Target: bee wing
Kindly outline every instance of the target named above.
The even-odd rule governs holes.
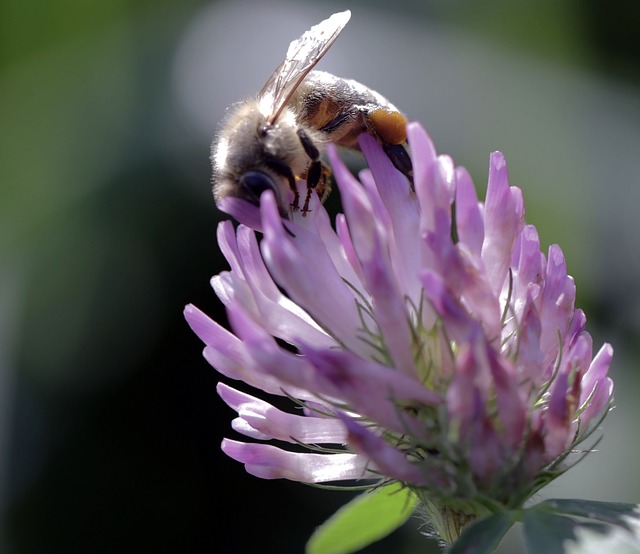
[[[332,15],[307,31],[298,39],[291,42],[284,61],[269,78],[259,93],[258,97],[262,113],[267,114],[271,123],[276,120],[284,107],[306,76],[324,55],[331,46],[348,22],[351,16],[350,9]]]

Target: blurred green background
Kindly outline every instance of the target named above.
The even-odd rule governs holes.
[[[639,226],[640,186],[640,5],[620,0],[364,1],[336,2],[141,0],[26,2],[10,0],[0,4],[0,462],[1,553],[138,552],[301,552],[309,533],[349,497],[288,482],[268,482],[251,477],[219,451],[220,438],[231,435],[232,412],[215,395],[216,374],[200,356],[201,345],[182,320],[182,307],[190,301],[219,319],[224,316],[207,280],[225,267],[214,241],[219,217],[210,194],[209,144],[227,105],[257,90],[282,59],[290,41],[333,12],[352,8],[352,21],[319,67],[369,84],[429,129],[438,149],[469,169],[480,189],[485,187],[489,151],[500,149],[507,157],[512,183],[523,188],[528,221],[536,225],[546,246],[555,241],[563,247],[597,346],[606,339],[617,349],[612,373],[617,385],[617,408],[605,422],[605,438],[596,452],[544,495],[639,502],[638,461],[640,294]],[[406,528],[367,552],[427,552],[413,519]],[[519,552],[517,531],[502,552]]]

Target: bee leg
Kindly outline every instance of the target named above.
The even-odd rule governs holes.
[[[307,190],[304,204],[302,210],[303,215],[309,212],[309,206],[312,190],[324,189],[324,182],[320,186],[323,176],[323,163],[319,160],[311,162],[307,171],[306,179],[307,183]]]
[[[291,169],[287,164],[275,158],[266,158],[265,162],[268,167],[278,174],[286,178],[288,182],[289,187],[294,194],[294,198],[291,204],[292,209],[296,212],[299,208],[299,200],[300,196],[297,189],[295,178]]]
[[[306,180],[307,184],[307,191],[305,201],[302,210],[303,215],[309,212],[309,204],[311,196],[311,191],[317,187],[321,182],[321,191],[323,191],[326,178],[323,164],[320,159],[320,151],[307,134],[302,128],[298,128],[297,133],[306,154],[310,158],[311,162],[307,170]]]
[[[324,203],[328,196],[331,191],[331,187],[329,178],[332,173],[330,167],[324,163],[322,163],[322,171],[320,179],[318,184],[316,187],[316,191],[321,202]]]
[[[410,182],[412,189],[414,188],[413,179],[413,171],[412,162],[404,144],[390,144],[382,142],[383,149],[393,164],[399,171],[405,175]]]

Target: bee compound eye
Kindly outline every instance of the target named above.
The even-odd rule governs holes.
[[[261,194],[267,190],[272,190],[277,198],[278,194],[277,186],[272,177],[265,173],[260,171],[249,171],[240,176],[238,183],[245,199],[257,206],[259,205]]]

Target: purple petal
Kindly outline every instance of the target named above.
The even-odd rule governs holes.
[[[374,466],[384,475],[400,481],[416,485],[422,485],[436,482],[444,487],[445,481],[441,482],[441,476],[431,475],[426,477],[423,469],[409,462],[404,454],[348,417],[342,415],[341,418],[348,430],[348,445],[362,455],[370,458]]]
[[[593,359],[588,369],[584,375],[582,382],[582,392],[580,400],[581,404],[585,402],[591,393],[595,385],[607,376],[608,371],[613,358],[613,347],[606,342],[601,348]]]
[[[314,229],[317,233],[333,263],[343,280],[362,294],[367,294],[362,284],[361,274],[358,271],[358,267],[352,265],[351,260],[347,254],[342,238],[338,234],[332,227],[327,213],[324,209],[316,214],[316,224]],[[341,214],[336,219],[336,227],[339,227],[337,222]]]
[[[492,284],[494,292],[497,296],[501,291],[507,275],[507,270],[510,264],[512,247],[522,224],[522,206],[521,195],[517,189],[509,187],[507,168],[503,155],[497,151],[491,155],[489,177],[484,213],[485,235],[482,250],[482,256],[488,275],[488,279]]]
[[[407,130],[408,142],[411,148],[414,177],[414,183],[419,199],[421,195],[428,194],[428,177],[431,167],[436,161],[436,150],[434,145],[425,129],[418,122],[410,122],[407,126]],[[420,201],[421,206],[429,203]]]
[[[238,228],[238,245],[245,271],[245,281],[252,293],[245,295],[242,304],[245,309],[254,314],[254,319],[262,324],[269,333],[290,343],[294,344],[300,341],[312,341],[320,345],[331,347],[336,345],[335,340],[328,336],[304,310],[280,292],[264,265],[254,233],[245,228]]]
[[[233,459],[244,464],[247,472],[255,476],[266,479],[277,479],[281,478],[308,483],[318,483],[342,480],[363,479],[372,479],[378,477],[367,469],[368,461],[365,457],[357,454],[320,454],[288,452],[267,444],[245,443],[224,439],[221,446],[223,451]]]
[[[543,436],[545,445],[546,461],[550,461],[563,452],[570,442],[570,434],[569,432],[571,415],[568,399],[568,372],[564,371],[557,375],[552,386],[548,408],[545,415],[544,422],[544,429],[545,431]]]
[[[330,330],[332,335],[342,343],[363,355],[369,355],[369,348],[357,338],[356,332],[361,326],[356,300],[353,292],[344,282],[331,261],[322,243],[307,232],[298,228],[295,241],[284,230],[273,196],[266,193],[262,198],[264,237],[261,246],[265,261],[270,271],[276,280],[287,292],[291,298],[301,306],[325,329]]]
[[[334,152],[332,162],[339,186],[352,240],[366,288],[373,298],[372,306],[375,314],[375,323],[384,339],[384,345],[391,356],[394,366],[407,374],[415,374],[411,345],[412,338],[407,311],[402,292],[399,288],[393,265],[389,257],[390,250],[388,242],[390,229],[381,226],[373,215],[372,203],[358,182],[353,178]]]
[[[387,239],[387,228],[379,223],[378,214],[375,214],[371,199],[367,194],[360,182],[355,179],[337,155],[334,149],[329,149],[329,154],[333,169],[335,178],[338,184],[352,243],[359,260],[368,260],[372,258],[376,244],[381,242],[386,245]]]
[[[376,182],[370,169],[366,168],[358,173],[359,188],[363,190],[371,207],[371,213],[375,222],[385,233],[392,232],[392,223],[390,215],[380,196]],[[336,159],[340,159],[335,148],[331,147],[330,151]],[[343,168],[344,172],[350,172],[345,165]]]
[[[518,336],[517,353],[517,366],[522,376],[523,388],[530,390],[537,389],[543,380],[545,375],[543,362],[544,358],[543,353],[540,347],[541,325],[540,318],[533,299],[533,294],[529,293],[523,312]]]
[[[592,353],[592,341],[591,336],[584,331],[575,341],[571,347],[565,352],[562,363],[564,367],[562,371],[569,376],[569,387],[565,394],[566,404],[566,417],[570,436],[574,438],[578,423],[575,417],[576,412],[579,407],[579,402],[582,384],[582,377],[586,372],[591,361]]]
[[[452,433],[455,429],[455,436],[458,442],[464,444],[469,441],[472,423],[480,417],[483,409],[483,404],[480,392],[475,383],[475,376],[477,368],[471,349],[466,349],[457,356],[457,369],[453,378],[447,389],[446,397],[447,407],[451,424]]]
[[[484,344],[493,379],[501,431],[501,441],[507,448],[507,452],[511,454],[517,451],[524,436],[527,414],[527,404],[523,399],[520,392],[519,382],[513,368],[506,358],[499,356],[490,345]]]
[[[541,297],[540,318],[543,323],[541,339],[541,346],[545,356],[545,365],[551,364],[558,352],[558,335],[564,339],[569,329],[574,308],[575,294],[575,285],[572,277],[568,276],[563,253],[557,245],[552,245],[549,249],[549,253],[544,286]]]
[[[218,344],[224,344],[236,349],[239,340],[236,337],[192,304],[185,305],[184,315],[187,322],[196,335],[207,345]]]
[[[459,241],[466,246],[469,251],[478,259],[480,259],[483,240],[484,238],[484,224],[481,204],[479,203],[473,183],[467,171],[463,168],[456,168],[456,222]]]
[[[596,383],[594,392],[589,403],[583,412],[580,417],[581,425],[581,435],[585,434],[589,429],[589,425],[592,421],[596,421],[604,410],[609,410],[612,406],[614,385],[612,379],[605,377]]]
[[[458,299],[451,294],[447,289],[444,282],[439,274],[430,270],[426,270],[420,275],[424,288],[425,296],[444,324],[448,338],[462,344],[472,341],[481,334],[480,327],[478,321],[471,317],[466,310],[460,303]]]
[[[519,235],[514,246],[513,259],[513,274],[510,306],[506,309],[509,317],[503,330],[503,337],[513,336],[518,330],[518,323],[524,316],[524,310],[529,302],[533,302],[539,314],[541,290],[546,263],[544,256],[540,251],[540,246],[537,231],[534,226],[525,226]]]
[[[567,340],[566,342],[568,347],[571,347],[575,341],[581,334],[585,333],[586,325],[586,316],[581,309],[575,309],[572,316],[569,329],[567,333]]]
[[[219,383],[217,387],[217,392],[225,402],[240,415],[239,422],[234,425],[234,429],[246,435],[263,440],[276,439],[294,443],[318,444],[322,443],[341,444],[346,443],[346,431],[344,426],[339,420],[335,419],[301,416],[285,413],[264,401]]]
[[[525,476],[526,479],[533,479],[539,471],[548,461],[545,454],[544,440],[539,429],[535,427],[533,427],[526,440],[523,456],[522,457]]]
[[[247,303],[251,298],[250,291],[245,282],[237,273],[223,271],[211,278],[211,285],[216,295],[225,306],[235,301],[236,297],[241,302]]]
[[[362,262],[363,271],[366,276],[368,288],[374,300],[373,308],[378,329],[384,339],[384,346],[389,353],[395,367],[407,375],[416,375],[416,370],[413,358],[412,345],[412,337],[406,305],[399,290],[398,290],[389,266],[384,262],[381,253],[366,262]]]
[[[232,270],[238,272],[244,277],[243,267],[241,261],[236,238],[236,232],[232,223],[230,220],[220,221],[217,227],[217,243],[221,251],[225,258],[229,263]],[[239,228],[247,228],[240,224]]]
[[[383,151],[380,143],[368,134],[361,134],[359,138],[359,145],[378,186],[378,190],[383,203],[393,218],[393,212],[409,210],[416,212],[410,185],[406,177],[396,169],[388,157]]]
[[[526,225],[523,229],[520,235],[520,249],[516,275],[514,282],[520,285],[520,289],[525,293],[531,284],[541,284],[545,268],[545,261],[544,257],[540,251],[540,245],[537,231],[535,227],[531,225]]]
[[[576,337],[572,345],[566,351],[564,355],[564,362],[571,367],[571,369],[574,373],[578,373],[582,376],[586,373],[592,360],[593,348],[593,341],[590,334],[586,332],[583,332]]]
[[[284,383],[267,374],[253,370],[254,364],[246,346],[241,340],[218,324],[192,305],[188,305],[185,309],[185,316],[189,324],[194,331],[207,345],[203,353],[206,360],[218,371],[229,378],[243,381],[255,387],[281,396]],[[295,390],[290,393],[297,398],[304,398],[302,391]]]
[[[285,351],[277,345],[276,341],[238,305],[231,305],[228,310],[229,321],[237,335],[237,350],[231,349],[221,352],[216,344],[205,349],[205,357],[218,371],[232,378],[241,380],[266,392],[280,396],[285,395],[305,400],[317,400],[317,397],[304,386],[309,382],[309,378],[303,379],[312,369],[303,359]],[[268,362],[278,365],[280,372],[276,374],[270,372]],[[293,382],[286,379],[291,374],[301,378]]]
[[[425,240],[433,252],[436,267],[440,274],[447,277],[447,287],[455,297],[461,298],[466,308],[475,319],[481,323],[487,337],[499,337],[501,326],[500,318],[501,314],[498,299],[494,294],[482,267],[475,265],[472,257],[465,249],[453,244],[448,227],[441,231],[437,229],[435,233],[427,233]]]
[[[582,380],[582,390],[580,400],[581,407],[591,396],[591,400],[581,415],[582,428],[586,430],[590,422],[595,418],[602,413],[602,410],[609,407],[612,401],[613,389],[613,382],[607,375],[613,356],[613,349],[610,344],[605,343],[593,359],[589,367]]]
[[[450,216],[454,193],[455,172],[450,159],[446,157],[437,157],[434,146],[425,130],[418,123],[410,123],[407,127],[408,140],[413,154],[414,185],[420,208],[421,216],[420,228],[422,233],[435,230],[436,214],[441,212]]]
[[[363,282],[364,278],[361,266],[356,254],[351,238],[349,229],[344,214],[339,214],[336,218],[336,230],[337,234],[340,239],[346,259],[356,274],[359,282]],[[365,293],[362,287],[359,287],[359,291],[367,297],[369,293]]]
[[[401,433],[410,430],[422,436],[428,431],[411,413],[401,407],[415,403],[421,406],[434,406],[442,403],[440,396],[424,387],[419,381],[398,371],[383,365],[363,360],[352,353],[332,350],[316,350],[304,345],[301,350],[315,368],[313,390],[320,394],[340,399],[353,410],[383,426]]]
[[[240,380],[254,387],[274,395],[286,395],[301,399],[312,398],[316,397],[305,390],[297,389],[282,381],[260,370],[252,360],[245,348],[242,354],[234,357],[229,357],[212,347],[207,347],[204,351],[204,357],[210,365],[223,375],[235,380]]]
[[[482,480],[486,480],[499,471],[501,467],[505,462],[501,446],[494,428],[488,417],[486,403],[487,393],[481,391],[487,387],[478,385],[483,381],[482,374],[486,372],[476,357],[475,349],[466,347],[462,349],[457,359],[457,369],[456,374],[447,391],[447,404],[450,420],[450,432],[456,443],[460,444],[466,453],[466,457],[474,474]]]
[[[487,481],[503,470],[506,461],[502,449],[501,442],[493,425],[489,418],[486,415],[477,419],[472,422],[472,430],[470,434],[469,461],[472,471],[479,479]]]
[[[232,305],[228,311],[229,321],[233,329],[241,340],[244,348],[245,362],[255,373],[259,372],[268,375],[273,375],[279,383],[286,383],[296,386],[300,386],[300,390],[305,390],[307,385],[311,384],[309,376],[312,369],[305,359],[281,348],[270,334],[265,331],[259,323],[254,321],[239,305]],[[295,398],[309,398],[308,393],[303,397],[291,394]],[[295,376],[294,382],[290,382],[289,378]],[[277,366],[277,371],[273,371],[273,366]],[[266,392],[274,392],[270,390]]]
[[[389,244],[390,256],[393,261],[392,267],[395,273],[398,285],[403,294],[416,300],[419,296],[420,287],[416,277],[421,265],[420,216],[415,195],[407,179],[397,171],[385,154],[377,141],[367,135],[361,135],[360,144],[369,165],[377,187],[376,191],[388,215],[390,236]]]
[[[262,232],[262,226],[259,209],[254,205],[244,200],[233,197],[227,197],[218,201],[217,205],[220,210],[232,216],[234,219],[250,228]]]

